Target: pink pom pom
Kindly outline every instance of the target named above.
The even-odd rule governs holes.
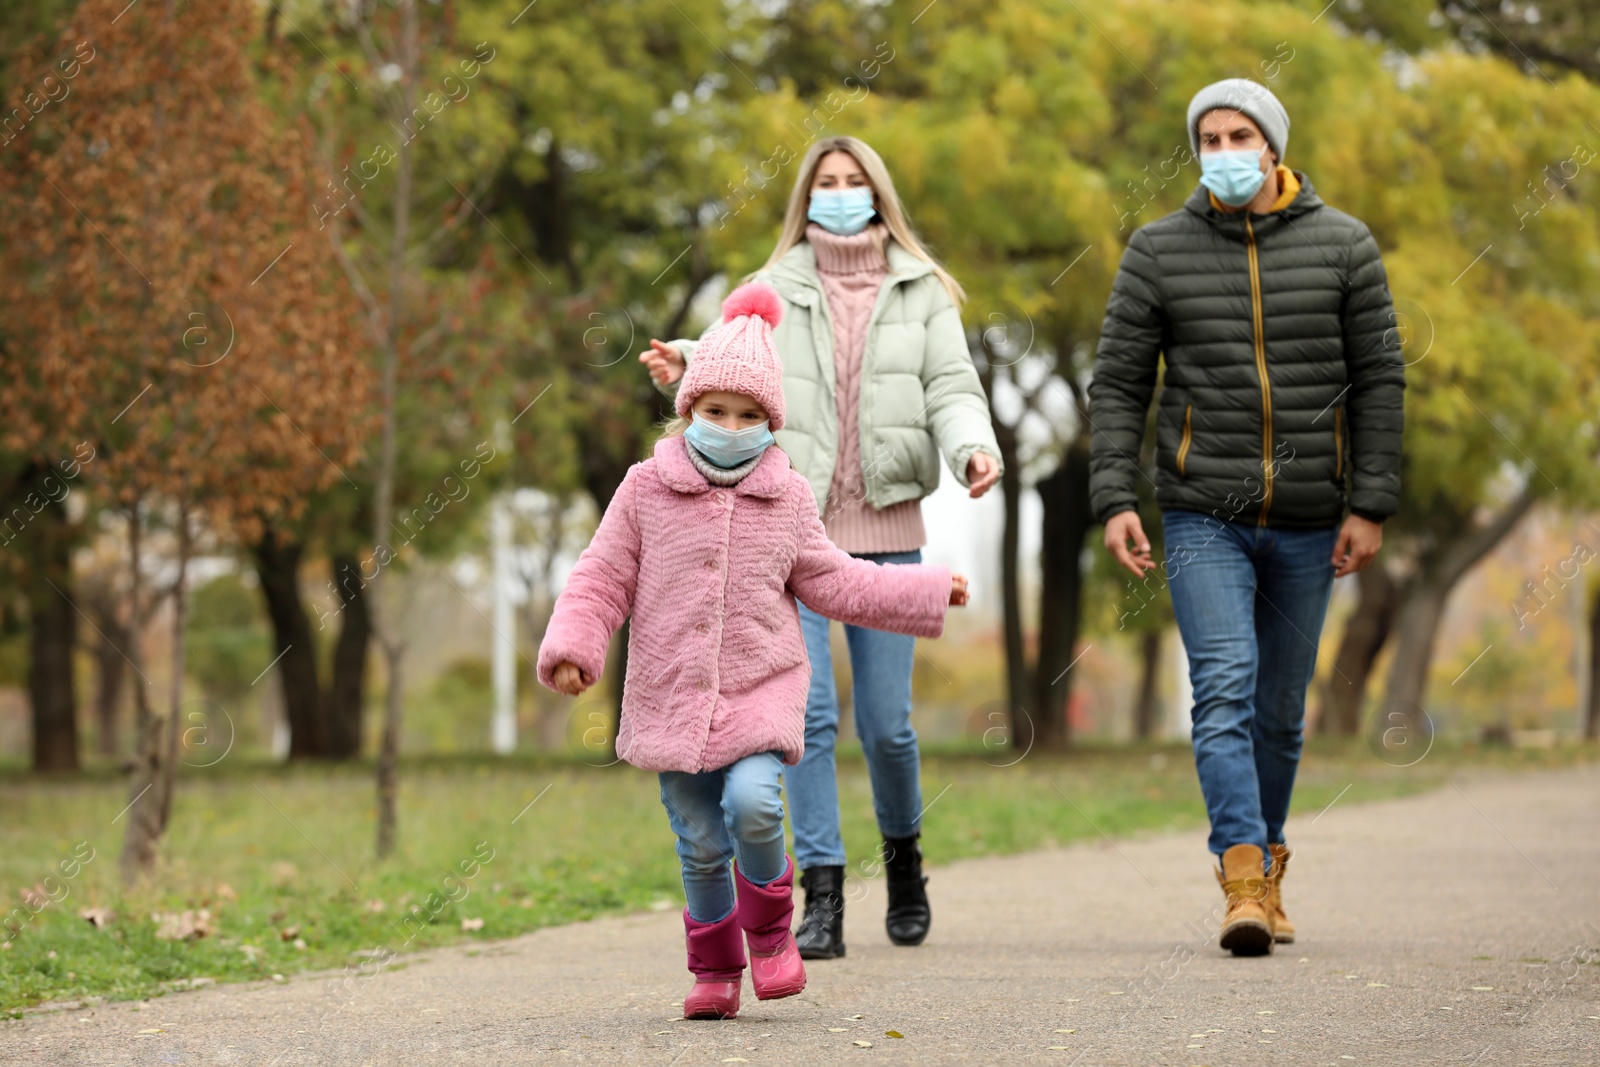
[[[775,328],[782,318],[782,301],[775,289],[765,283],[754,282],[737,287],[724,301],[722,307],[722,321],[727,322],[742,316],[753,315],[762,319]]]

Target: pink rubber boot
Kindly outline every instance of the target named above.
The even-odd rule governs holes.
[[[746,965],[744,947],[741,941],[737,910],[718,923],[703,923],[692,919],[686,907],[683,915],[686,931],[688,968],[695,976],[695,983],[684,1003],[684,1019],[731,1019],[736,1017],[739,1005],[742,973]]]
[[[784,874],[766,886],[757,886],[746,879],[735,862],[737,894],[736,916],[749,944],[752,982],[759,1001],[793,996],[804,990],[806,983],[805,968],[790,930],[793,913],[793,862],[787,858]]]

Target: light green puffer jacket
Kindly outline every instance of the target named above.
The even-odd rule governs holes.
[[[859,403],[860,453],[868,503],[877,509],[933,493],[940,480],[938,457],[941,451],[960,485],[967,486],[966,468],[972,454],[980,449],[1001,462],[985,394],[970,356],[959,312],[931,265],[890,240],[887,250],[889,272],[868,323],[863,359]],[[775,343],[784,367],[785,426],[775,432],[776,441],[811,485],[821,511],[825,507],[838,449],[833,326],[810,242],[801,241],[775,264],[754,277],[773,286],[784,300],[784,314],[775,331]],[[692,360],[695,341],[672,341],[687,361]],[[676,382],[663,390],[675,394]]]

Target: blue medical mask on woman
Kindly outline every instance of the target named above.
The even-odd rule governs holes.
[[[843,236],[853,235],[862,231],[876,212],[873,201],[873,190],[869,187],[862,186],[835,190],[824,189],[811,191],[807,218],[832,233]]]
[[[1201,182],[1223,203],[1233,207],[1241,207],[1249,203],[1259,191],[1264,183],[1266,175],[1260,168],[1261,154],[1270,146],[1264,146],[1259,150],[1222,150],[1202,153],[1200,157],[1202,171]]]
[[[694,413],[691,423],[684,433],[685,440],[715,466],[724,469],[734,468],[761,454],[764,450],[776,442],[767,421],[739,430],[729,430]]]

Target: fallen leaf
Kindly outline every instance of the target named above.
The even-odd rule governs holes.
[[[1388,988],[1387,983],[1375,982],[1368,982],[1367,985],[1370,988]]]
[[[84,907],[77,912],[79,917],[86,920],[97,929],[103,929],[116,918],[115,912],[109,909],[94,907]]]
[[[1069,1046],[1049,1046],[1048,1049],[1053,1050],[1064,1051],[1069,1050]]]
[[[486,921],[480,917],[474,918],[463,918],[461,921],[461,929],[464,931],[475,931],[483,929]]]
[[[154,936],[158,939],[167,940],[195,940],[208,936],[214,932],[211,913],[207,908],[196,911],[190,910],[166,914],[156,914],[151,917],[159,924]]]
[[[828,1027],[828,1032],[834,1033],[838,1033],[847,1032],[847,1028],[833,1027]]]
[[[144,1035],[165,1033],[164,1029],[153,1028],[151,1029],[143,1029],[138,1031],[139,1034]]]
[[[231,901],[237,900],[237,894],[233,887],[227,883],[223,882],[217,884],[215,891],[219,898]]]
[[[1446,1006],[1442,1006],[1437,1010],[1453,1011],[1453,1007]]]
[[[1057,1029],[1053,1032],[1058,1033],[1071,1034],[1076,1032],[1075,1029]]]
[[[1123,995],[1125,991],[1109,991],[1107,995]]]
[[[901,1039],[905,1036],[900,1032],[893,1030],[885,1030],[885,1036],[894,1039]]]
[[[865,1048],[869,1048],[874,1047],[870,1041],[858,1040],[853,1043],[856,1047]]]
[[[1495,987],[1487,986],[1472,986],[1470,990],[1477,991],[1492,991]]]
[[[300,927],[297,925],[292,925],[279,930],[280,941],[291,941],[300,935]]]
[[[846,1018],[854,1020],[860,1020],[864,1017],[862,1013],[857,1013]]]
[[[1275,1010],[1260,1010],[1256,1012],[1259,1015],[1265,1015],[1276,1014]]]
[[[1188,1049],[1200,1049],[1205,1046],[1198,1044],[1190,1044],[1185,1047]]]
[[[1273,1029],[1264,1029],[1260,1032],[1268,1034],[1275,1034],[1278,1032]]]

